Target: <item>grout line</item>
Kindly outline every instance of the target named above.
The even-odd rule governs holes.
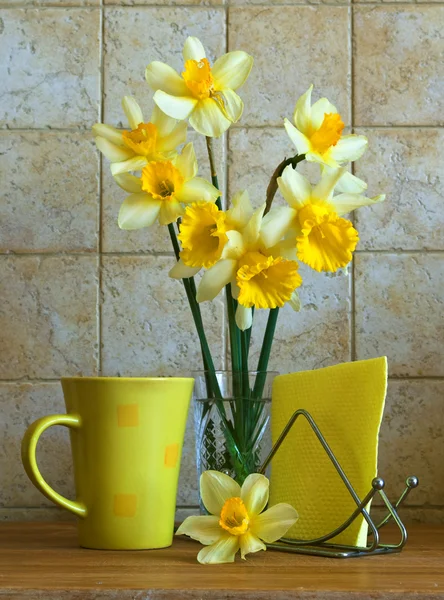
[[[350,286],[350,350],[351,360],[353,361],[357,360],[356,339],[356,284],[355,261],[351,261]],[[350,112],[350,118],[351,132],[353,132],[354,122],[354,56],[353,51],[354,29],[354,17],[353,4],[351,4],[349,11],[349,47],[350,59],[349,63],[350,75],[350,104],[349,108]],[[354,175],[354,164],[352,161],[351,166],[351,171]]]
[[[103,219],[103,187],[104,157],[100,152],[99,171],[99,191],[98,224],[99,240],[98,249],[99,255],[98,276],[97,311],[97,326],[98,348],[98,375],[102,375],[103,371],[102,340],[102,331],[103,325],[102,320],[103,272],[103,229],[102,225]],[[99,79],[100,93],[99,122],[103,124],[104,116],[104,40],[105,30],[104,21],[103,0],[100,0],[100,48],[99,61],[100,75]]]
[[[168,9],[172,8],[179,9],[183,8],[186,9],[205,10],[229,7],[228,3],[199,5],[200,4],[185,4],[165,5],[140,3],[127,4],[121,3],[103,5],[103,8],[107,10],[130,9],[144,9],[148,10],[159,9]],[[305,7],[314,9],[321,8],[325,9],[350,6],[351,2],[314,3],[306,2],[291,2],[289,1],[271,5],[266,3],[250,5],[239,5],[235,4],[230,6],[239,11],[245,11],[253,9],[272,9],[282,7]],[[39,10],[42,9],[54,9],[58,10],[75,9],[100,10],[102,5],[97,4],[87,4],[69,3],[61,5],[58,3],[47,2],[36,4],[25,3],[19,4],[8,2],[0,3],[0,8],[24,10],[23,9]],[[443,6],[444,2],[440,1],[436,2],[431,1],[427,2],[391,1],[370,1],[363,0],[354,3],[359,7],[364,6],[364,7],[371,6],[382,8],[389,6],[404,7],[410,7],[418,9],[424,7],[438,7]]]

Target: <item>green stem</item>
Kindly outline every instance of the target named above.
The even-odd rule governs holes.
[[[219,190],[221,189],[219,187],[217,173],[215,165],[213,149],[213,138],[206,136],[206,142],[209,160],[212,184]],[[221,196],[219,196],[216,202],[216,204],[221,211]]]
[[[269,360],[279,312],[279,308],[270,309],[262,346],[257,368],[258,373],[257,374],[253,392],[253,399],[261,399],[266,379]]]

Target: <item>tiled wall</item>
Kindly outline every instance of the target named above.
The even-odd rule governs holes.
[[[296,97],[314,81],[318,95],[326,95],[337,105],[347,125],[370,138],[370,150],[356,166],[356,174],[370,181],[369,194],[387,191],[387,203],[359,211],[355,221],[362,237],[353,264],[345,273],[324,277],[304,269],[303,309],[300,315],[284,308],[278,328],[271,367],[283,372],[322,367],[337,362],[388,354],[390,366],[389,392],[382,433],[380,472],[396,495],[406,474],[420,475],[422,487],[409,497],[408,518],[429,521],[444,521],[444,362],[443,358],[444,258],[444,4],[440,2],[360,2],[332,1],[321,4],[292,1],[231,0],[229,6],[221,0],[140,1],[64,0],[31,3],[21,0],[4,0],[0,10],[1,78],[1,121],[0,288],[0,519],[60,518],[60,514],[29,483],[19,462],[19,447],[24,428],[38,416],[64,410],[58,377],[71,374],[136,375],[185,373],[200,365],[198,347],[181,284],[166,277],[173,258],[165,230],[119,231],[115,218],[124,194],[112,182],[106,162],[101,163],[88,130],[96,120],[125,126],[119,100],[125,94],[136,94],[148,117],[153,100],[142,75],[149,60],[165,60],[180,69],[182,44],[188,35],[198,35],[209,49],[211,59],[229,49],[243,48],[255,57],[255,68],[241,93],[246,105],[243,119],[218,145],[218,154],[225,164],[221,179],[228,194],[248,186],[256,204],[263,202],[266,183],[276,164],[293,149],[282,127],[282,117],[291,115]],[[61,494],[73,495],[67,432],[54,429],[39,445],[41,470]],[[223,307],[220,300],[204,308],[216,363],[223,368],[225,351]],[[179,499],[181,507],[193,507],[197,502],[191,427],[186,442]],[[202,175],[209,176],[203,140],[191,132],[200,159]],[[260,331],[254,334],[256,359]]]

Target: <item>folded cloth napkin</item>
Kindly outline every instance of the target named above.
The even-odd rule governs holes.
[[[371,481],[377,474],[378,437],[384,406],[387,384],[387,357],[373,359],[342,364],[321,369],[278,376],[274,381],[272,397],[272,441],[275,442],[292,415],[298,409],[305,409],[310,413],[342,467],[358,496],[362,500],[371,488]],[[270,495],[270,505],[285,501],[294,506],[299,514],[299,519],[286,536],[293,539],[313,539],[333,531],[351,515],[356,505],[305,418],[301,415],[271,462]],[[365,546],[368,526],[364,518],[360,515],[350,527],[333,539],[335,543],[359,546]]]

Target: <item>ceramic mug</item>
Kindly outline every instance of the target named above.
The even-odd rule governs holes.
[[[49,499],[78,517],[79,542],[82,547],[102,549],[146,549],[166,547],[172,544],[177,489],[182,449],[188,410],[194,382],[193,378],[125,378],[76,377],[61,379],[67,414],[51,415],[38,419],[26,431],[22,444],[22,459],[26,472],[35,486]],[[76,500],[67,499],[56,492],[43,479],[36,462],[36,448],[40,435],[52,425],[63,425],[70,429],[76,492]]]

